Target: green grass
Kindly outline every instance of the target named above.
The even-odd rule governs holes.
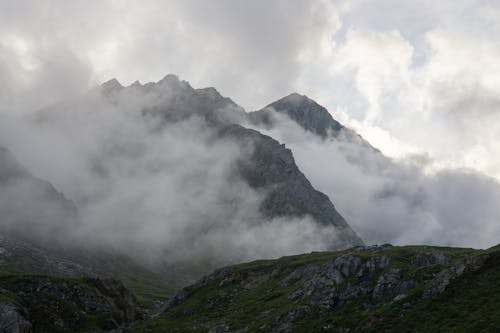
[[[388,247],[383,252],[351,251],[313,253],[286,257],[275,260],[260,260],[232,266],[231,272],[240,276],[266,274],[272,277],[254,288],[245,288],[245,279],[241,278],[231,283],[222,285],[219,279],[202,286],[194,286],[187,288],[192,294],[179,305],[151,320],[136,323],[128,332],[205,332],[217,325],[226,324],[233,330],[244,328],[249,332],[268,332],[294,311],[293,332],[305,332],[334,331],[341,328],[349,329],[353,332],[498,332],[500,325],[500,260],[490,260],[488,266],[473,274],[467,274],[453,282],[442,295],[426,300],[421,300],[422,291],[432,282],[434,274],[452,265],[460,258],[488,253],[499,256],[499,249],[479,250],[459,248],[418,246]],[[381,255],[391,256],[390,265],[373,278],[392,268],[400,268],[403,276],[401,280],[414,279],[417,285],[408,293],[403,301],[393,302],[390,296],[380,302],[366,306],[370,300],[370,295],[363,295],[351,302],[330,310],[308,304],[303,297],[292,301],[287,298],[300,287],[294,283],[283,285],[282,280],[296,268],[311,265],[320,265],[348,252],[364,260]],[[451,258],[447,264],[421,267],[412,264],[412,259],[419,253],[434,252],[446,252]],[[417,300],[416,304],[408,306],[403,304]],[[339,288],[355,281],[344,281]]]

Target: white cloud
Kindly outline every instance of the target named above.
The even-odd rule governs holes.
[[[265,132],[285,143],[294,153],[296,163],[316,188],[328,195],[339,211],[360,235],[366,243],[419,244],[428,244],[486,248],[497,244],[500,237],[500,227],[498,223],[500,192],[500,183],[476,172],[456,169],[449,169],[436,172],[427,172],[428,163],[432,163],[427,156],[414,156],[401,161],[394,161],[385,157],[369,148],[347,140],[323,140],[311,133],[304,130],[287,118],[277,115],[277,126]]]
[[[305,93],[327,107],[337,119],[354,128],[375,146],[391,156],[403,158],[409,153],[428,156],[427,168],[434,172],[451,167],[472,168],[500,179],[500,145],[497,136],[500,131],[500,6],[494,1],[363,1],[209,1],[71,1],[52,0],[48,1],[0,1],[0,113],[34,109],[84,91],[97,82],[116,77],[125,83],[155,81],[171,71],[198,86],[213,86],[250,110],[258,108],[294,90]],[[426,223],[430,235],[439,233],[439,218],[423,213],[417,217]],[[50,139],[56,148],[54,158],[64,158],[64,138],[55,136]],[[371,180],[365,184],[343,184],[371,192],[371,181],[377,183],[380,179]],[[39,167],[50,177],[56,170],[42,163]],[[78,155],[65,162],[79,165]],[[357,223],[355,214],[347,217]],[[72,178],[63,172],[58,177]],[[386,207],[399,211],[397,205]],[[30,145],[30,140],[18,144]],[[417,178],[427,184],[430,180]],[[4,134],[10,129],[4,125]]]

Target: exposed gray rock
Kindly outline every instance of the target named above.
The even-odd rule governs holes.
[[[286,115],[299,124],[303,128],[316,134],[324,138],[330,135],[336,136],[345,127],[335,120],[326,109],[307,97],[296,93],[293,93],[277,101],[270,104],[262,110],[250,113],[250,118],[256,123],[260,123],[273,126],[272,112],[275,112]]]
[[[400,283],[394,291],[395,294],[404,294],[415,287],[417,285],[415,280],[413,279],[409,279],[411,280],[407,280]]]
[[[132,93],[155,97],[148,98],[143,113],[148,115],[157,116],[165,122],[176,122],[192,116],[202,117],[212,126],[220,129],[219,134],[221,138],[230,138],[241,144],[243,152],[249,152],[238,164],[238,172],[251,187],[267,193],[265,200],[261,204],[260,210],[267,218],[284,217],[300,217],[310,216],[320,224],[335,227],[338,231],[338,239],[332,239],[331,249],[339,249],[363,243],[337,211],[326,195],[315,190],[295,164],[291,151],[271,138],[253,130],[237,125],[245,122],[247,115],[244,110],[230,99],[222,96],[213,88],[194,89],[185,81],[181,81],[177,76],[169,74],[159,82],[133,86],[121,89],[111,99],[117,99]],[[292,95],[280,102],[272,103],[279,110],[290,104],[294,106],[293,113],[300,119],[311,121],[317,126],[327,126],[329,131],[344,128],[331,117],[327,110],[311,100],[299,95]],[[112,86],[118,86],[115,82]]]
[[[267,192],[266,197],[262,203],[260,209],[264,215],[270,218],[279,217],[302,217],[309,216],[322,225],[335,227],[338,231],[336,239],[332,239],[331,249],[339,249],[363,244],[361,240],[337,211],[327,196],[316,190],[312,186],[296,165],[291,151],[275,140],[256,131],[237,125],[232,125],[222,129],[219,134],[223,138],[231,138],[239,142],[244,152],[249,154],[238,162],[238,172],[251,187]]]
[[[221,333],[230,332],[230,327],[226,324],[220,324],[212,328],[207,332],[209,333]]]
[[[376,302],[381,301],[384,297],[392,295],[396,286],[400,283],[401,269],[391,269],[385,273],[380,276],[374,289],[373,288],[372,299]]]
[[[94,279],[93,281],[99,291],[108,301],[112,306],[113,317],[119,325],[129,324],[139,319],[143,318],[143,314],[140,310],[135,295],[126,288],[121,281],[109,278],[104,279]]]
[[[230,99],[221,95],[216,89],[211,87],[199,89],[194,89],[187,81],[181,80],[175,75],[169,74],[156,83],[152,82],[143,85],[135,83],[128,87],[124,87],[115,79],[109,81],[103,84],[96,90],[97,94],[101,94],[109,103],[126,103],[128,97],[135,96],[142,105],[141,113],[148,116],[157,117],[160,121],[171,122],[178,122],[193,116],[205,118],[209,123],[218,124],[241,123],[246,119],[246,114],[244,110]]]
[[[489,257],[489,255],[485,255],[475,256],[471,256],[459,259],[452,267],[444,269],[435,274],[435,278],[429,287],[423,292],[422,298],[429,298],[445,291],[446,287],[455,279],[468,272],[473,272],[479,270],[485,264]]]
[[[448,263],[450,259],[450,255],[443,252],[426,252],[424,253],[419,253],[413,258],[412,263],[412,264],[420,266],[427,266],[439,264],[444,264]]]
[[[381,256],[378,256],[372,257],[365,261],[358,272],[357,275],[358,278],[365,278],[370,277],[374,274],[373,273],[379,270],[386,268],[389,264],[391,260],[389,256],[385,255]]]
[[[24,318],[23,315],[25,311],[20,307],[8,302],[2,301],[0,304],[0,332],[5,333],[32,333],[32,327],[31,323]]]

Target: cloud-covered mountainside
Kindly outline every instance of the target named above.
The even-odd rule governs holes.
[[[426,156],[413,156],[397,161],[387,158],[352,131],[342,126],[330,116],[327,110],[305,96],[293,94],[263,109],[250,114],[255,126],[267,134],[284,143],[293,151],[297,164],[316,188],[328,195],[350,224],[367,243],[426,244],[464,246],[485,248],[497,244],[500,237],[500,225],[498,221],[500,214],[500,185],[494,179],[470,170],[450,169],[432,173],[426,172]],[[317,115],[314,119],[311,114]]]
[[[8,148],[2,150],[0,170],[2,191],[1,201],[2,227],[21,230],[21,236],[37,239],[43,234],[45,240],[83,242],[91,247],[109,247],[153,267],[195,267],[201,272],[223,264],[256,258],[267,258],[316,250],[344,248],[362,243],[333,205],[327,196],[315,190],[296,165],[291,151],[274,139],[242,126],[247,123],[247,115],[243,109],[211,88],[195,89],[172,74],[160,81],[143,85],[137,82],[125,88],[117,80],[111,80],[80,97],[41,109],[27,116],[2,115],[0,123],[0,145]]]
[[[480,174],[462,170],[449,170],[431,174],[425,172],[425,159],[418,156],[399,161],[389,159],[358,135],[335,120],[326,109],[305,96],[293,94],[283,98],[256,112],[247,113],[230,99],[222,96],[213,88],[196,89],[173,75],[167,75],[162,81],[142,85],[137,82],[126,88],[113,79],[79,97],[20,116],[2,114],[0,124],[1,159],[0,169],[2,228],[9,233],[46,243],[83,244],[93,248],[108,248],[131,257],[153,268],[197,268],[197,274],[227,263],[319,250],[344,248],[362,243],[356,232],[366,243],[425,244],[488,247],[498,242],[500,230],[496,220],[500,213],[500,187],[495,181]]]

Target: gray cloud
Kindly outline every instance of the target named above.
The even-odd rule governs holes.
[[[500,184],[493,179],[471,170],[449,169],[429,174],[424,171],[429,159],[425,156],[411,156],[406,160],[394,161],[371,149],[352,141],[349,137],[336,141],[322,140],[311,133],[305,131],[287,118],[277,115],[279,125],[266,132],[284,143],[293,151],[297,163],[316,188],[327,194],[351,225],[367,243],[420,244],[430,244],[486,248],[497,244],[500,237],[500,228],[498,224],[500,192]]]
[[[300,165],[316,186],[328,193],[348,220],[370,241],[449,243],[479,246],[494,243],[498,232],[493,222],[499,213],[494,206],[498,194],[496,181],[471,171],[445,170],[427,176],[422,170],[430,167],[429,159],[444,167],[469,167],[499,178],[498,110],[500,54],[498,41],[500,10],[494,1],[421,1],[415,2],[371,1],[271,1],[142,1],[0,1],[0,143],[8,145],[36,176],[50,180],[77,202],[85,205],[96,226],[109,207],[123,208],[118,199],[161,210],[162,206],[154,201],[144,202],[133,196],[141,193],[170,197],[178,184],[165,175],[169,189],[156,188],[153,178],[148,178],[152,188],[145,189],[141,176],[130,161],[137,158],[140,166],[152,172],[160,165],[186,181],[199,174],[209,175],[214,181],[213,189],[226,183],[217,170],[227,170],[240,151],[230,144],[207,146],[206,139],[210,136],[197,121],[183,123],[158,136],[149,137],[147,124],[137,124],[130,114],[95,104],[95,115],[83,110],[66,114],[63,106],[53,121],[41,124],[25,120],[21,114],[78,94],[100,81],[115,77],[126,83],[154,81],[169,72],[177,73],[197,86],[214,86],[249,109],[255,109],[294,90],[307,94],[333,111],[338,119],[353,127],[378,148],[394,156],[405,156],[409,151],[418,153],[402,165],[368,154],[345,142],[333,148],[296,134],[300,140],[276,135],[293,148]],[[183,200],[187,203],[190,194],[208,205],[218,206],[218,202],[209,199],[213,192],[185,189]],[[177,170],[175,163],[209,164],[217,156],[215,169]],[[130,110],[144,102],[134,96],[125,103]],[[179,131],[196,134],[191,141],[178,140]],[[248,193],[249,207],[260,198],[241,187],[241,193]],[[186,157],[187,146],[200,158]],[[115,237],[125,244],[128,233]],[[171,157],[162,155],[167,148],[174,153]],[[102,177],[103,184],[93,182],[94,177]],[[171,208],[183,207],[171,199]],[[116,209],[113,220],[123,219]],[[321,165],[333,165],[326,173]],[[135,190],[126,196],[128,185]],[[105,198],[101,207],[97,199]]]
[[[0,142],[16,155],[17,159],[35,176],[48,181],[76,205],[78,221],[73,223],[59,209],[50,209],[58,203],[45,197],[36,184],[20,181],[9,187],[3,186],[0,198],[0,212],[11,217],[2,219],[2,226],[22,225],[25,232],[39,238],[41,233],[51,235],[53,227],[61,230],[54,237],[83,242],[89,246],[108,246],[154,267],[186,266],[202,271],[226,264],[260,258],[272,258],[288,254],[329,249],[336,241],[336,229],[320,225],[309,218],[276,218],[271,220],[261,215],[259,207],[266,194],[253,189],[236,173],[236,161],[252,153],[231,140],[219,138],[215,129],[207,124],[205,119],[195,115],[172,123],[163,121],[163,115],[145,115],[142,111],[156,105],[172,105],[179,99],[189,103],[175,87],[161,82],[157,87],[140,93],[131,89],[103,98],[99,90],[95,90],[76,100],[57,105],[32,114],[16,116],[0,114]],[[32,225],[41,228],[40,232],[32,233]],[[46,219],[39,212],[51,212]]]
[[[303,66],[301,58],[307,53],[314,54],[323,38],[330,36],[340,25],[334,6],[326,1],[307,3],[301,1],[283,2],[251,1],[221,1],[207,3],[195,1],[149,1],[145,3],[102,1],[97,2],[77,1],[70,5],[63,1],[8,3],[0,3],[0,68],[15,68],[16,76],[24,75],[28,80],[44,82],[55,92],[68,87],[60,84],[56,79],[52,80],[37,71],[65,72],[67,84],[79,83],[78,88],[87,87],[92,82],[117,77],[123,82],[144,81],[155,81],[167,73],[176,73],[198,86],[216,86],[226,95],[237,97],[241,104],[254,107],[286,93],[291,89]],[[38,100],[43,103],[53,101],[42,94],[48,92],[30,81],[22,94],[39,93]],[[86,68],[86,77],[78,73],[80,67]],[[6,59],[7,53],[14,53],[13,60]],[[71,64],[75,68],[67,70],[66,64]]]

